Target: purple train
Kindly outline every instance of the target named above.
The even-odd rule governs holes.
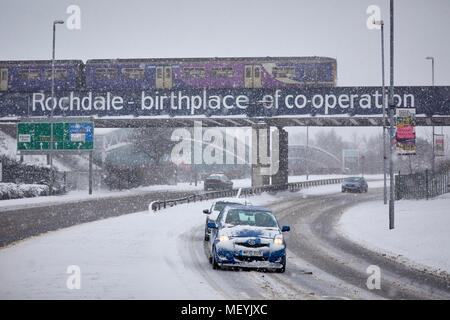
[[[80,60],[58,60],[55,64],[55,86],[57,90],[108,90],[151,89],[230,88],[281,88],[315,86],[335,86],[337,70],[336,59],[325,57],[268,57],[264,58],[195,58],[173,59],[138,59],[88,60],[85,64]],[[46,91],[51,89],[51,61],[0,61],[0,91],[32,91],[41,90]]]

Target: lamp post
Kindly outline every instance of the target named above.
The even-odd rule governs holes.
[[[374,25],[380,25],[381,29],[381,47],[382,69],[382,104],[383,126],[383,162],[384,184],[384,204],[387,204],[387,167],[386,144],[386,105],[385,82],[385,75],[384,52],[384,23],[383,19],[378,21],[374,21]]]
[[[60,20],[54,20],[53,23],[53,32],[52,55],[52,62],[51,85],[51,89],[52,105],[50,117],[50,153],[49,157],[50,167],[50,173],[51,173],[49,189],[50,195],[53,193],[54,178],[53,171],[53,113],[56,106],[56,100],[54,97],[54,89],[55,67],[55,42],[56,24],[64,24],[64,21]]]
[[[394,118],[395,106],[393,98],[394,94],[394,1],[390,0],[390,77],[389,100],[390,140],[390,159],[389,163],[390,179],[390,188],[389,211],[389,229],[394,229],[394,206],[395,202],[394,193],[394,163],[393,159],[394,151]]]
[[[432,171],[434,174],[435,168],[435,127],[433,124],[432,129]],[[434,57],[426,57],[426,60],[431,60],[432,72],[432,85],[434,88]]]
[[[308,164],[309,158],[309,126],[307,126],[306,129],[306,162],[305,160],[306,168],[306,180],[309,180],[309,168]]]

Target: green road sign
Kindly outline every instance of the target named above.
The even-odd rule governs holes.
[[[94,127],[92,122],[69,123],[61,122],[53,122],[53,150],[92,150],[93,148]],[[24,122],[18,124],[17,128],[18,132],[17,137],[17,151],[50,151],[51,124],[44,122]]]

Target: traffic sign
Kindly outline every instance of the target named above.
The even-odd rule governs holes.
[[[93,150],[93,143],[94,127],[92,122],[79,122],[75,123],[71,122],[53,122],[53,149],[56,150],[62,151]],[[46,152],[51,149],[51,123],[47,122],[20,122],[17,127],[17,151],[41,151]]]

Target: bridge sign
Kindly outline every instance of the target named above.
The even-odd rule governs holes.
[[[74,123],[58,122],[53,122],[53,149],[56,150],[62,151],[93,150],[93,141],[94,127],[93,122]],[[17,150],[21,152],[33,151],[34,152],[39,151],[48,152],[51,148],[51,123],[47,122],[22,122],[17,124]]]

